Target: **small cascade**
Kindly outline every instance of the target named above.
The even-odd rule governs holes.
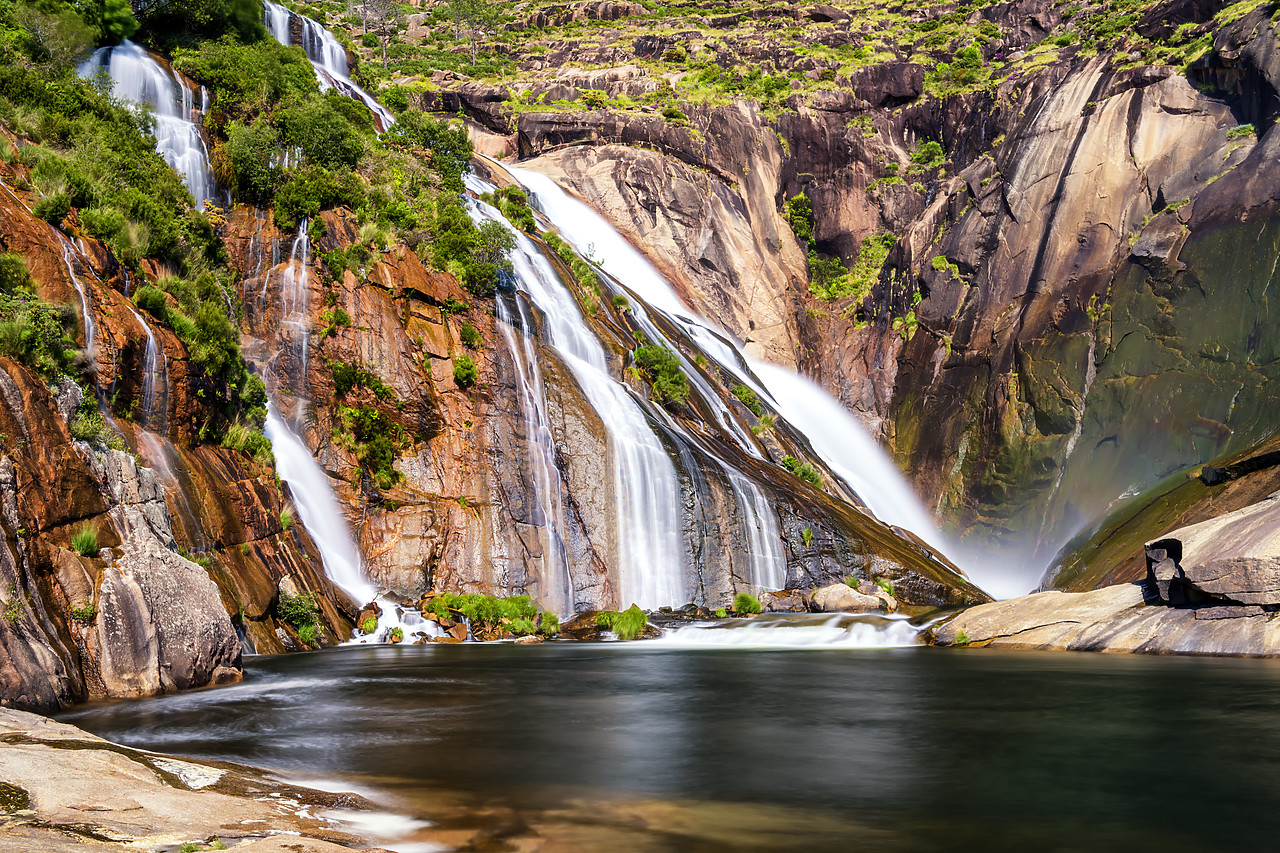
[[[508,228],[518,244],[512,256],[517,285],[544,315],[544,332],[574,376],[583,393],[605,425],[611,455],[616,529],[614,538],[619,576],[618,602],[623,608],[633,602],[645,610],[685,602],[689,598],[683,579],[679,490],[674,466],[647,418],[644,408],[628,388],[609,374],[603,347],[583,318],[579,305],[545,257],[527,237],[513,228],[495,208],[476,202],[470,206],[473,216],[491,219]]]
[[[838,649],[878,649],[907,647],[921,645],[920,635],[921,627],[904,618],[862,614],[845,614],[823,615],[815,614],[807,616],[761,616],[751,619],[689,625],[668,630],[661,637],[648,641],[647,645],[683,649],[763,649],[786,650]]]
[[[96,332],[96,324],[94,320],[92,306],[88,293],[75,270],[77,250],[59,231],[58,236],[63,248],[62,256],[70,279],[80,299],[81,311],[85,341],[85,351],[92,355],[94,351]]]
[[[112,92],[115,97],[150,106],[153,111],[157,152],[180,174],[199,208],[208,200],[216,198],[217,190],[211,174],[208,152],[195,120],[193,90],[138,45],[126,40],[118,46],[98,48],[77,70],[86,79],[105,72],[112,81]]]
[[[334,89],[351,98],[362,102],[373,112],[379,123],[379,129],[384,131],[394,123],[393,115],[375,99],[350,79],[346,52],[331,31],[312,19],[297,14],[301,24],[302,39],[301,45],[315,68],[317,78],[322,90]],[[264,0],[264,22],[271,36],[286,46],[294,43],[290,29],[290,17],[295,14],[270,0]]]
[[[145,428],[163,434],[167,433],[168,392],[167,355],[161,352],[154,332],[150,325],[137,311],[130,307],[130,311],[145,331],[147,340],[144,358],[143,393],[139,423]]]
[[[542,377],[531,333],[532,319],[526,302],[517,295],[511,301],[515,304],[516,314],[508,305],[508,300],[500,296],[496,301],[498,324],[515,367],[517,392],[520,399],[526,436],[527,457],[534,487],[534,505],[539,513],[529,521],[540,528],[542,541],[543,589],[537,597],[543,607],[566,617],[574,612],[570,567],[560,531],[565,529],[562,482],[555,458],[555,452]]]
[[[308,220],[304,218],[301,222],[298,234],[293,242],[287,267],[281,275],[281,324],[290,342],[298,372],[296,394],[301,397],[305,396],[310,334],[309,299],[309,280],[310,244],[308,232]],[[299,410],[297,417],[302,416]]]
[[[749,582],[759,590],[779,590],[786,586],[786,559],[783,550],[776,512],[760,488],[750,480],[730,468],[726,468],[745,531],[747,535],[747,551],[750,562]]]

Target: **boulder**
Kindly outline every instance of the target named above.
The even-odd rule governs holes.
[[[1191,604],[1280,606],[1280,496],[1279,492],[1249,507],[1180,529],[1146,545],[1147,582],[1162,603],[1175,606]]]
[[[759,597],[763,612],[809,612],[809,602],[805,592],[798,590],[780,590],[775,592],[771,591],[763,592]]]
[[[865,595],[842,583],[816,589],[812,597],[813,608],[820,612],[866,612],[879,611],[882,605],[880,599],[871,595]]]

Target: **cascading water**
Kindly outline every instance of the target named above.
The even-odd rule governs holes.
[[[365,104],[376,116],[380,124],[380,129],[385,131],[394,121],[392,114],[375,99],[350,79],[346,51],[329,30],[306,16],[296,15],[301,24],[301,45],[315,68],[318,81],[323,89],[333,88],[346,95]],[[286,46],[294,44],[290,30],[290,18],[296,14],[277,4],[266,0],[264,4],[264,21],[271,36]]]
[[[146,50],[127,40],[118,46],[98,48],[78,69],[80,76],[90,78],[104,71],[111,79],[113,96],[152,107],[155,123],[154,133],[158,152],[181,176],[194,197],[197,209],[217,195],[217,189],[211,175],[207,150],[194,119],[193,92],[179,77],[166,70]]]
[[[146,429],[156,430],[162,434],[166,431],[168,391],[167,356],[161,352],[155,335],[150,325],[137,311],[130,307],[130,312],[146,332],[146,347],[144,357],[143,392],[139,424]]]
[[[287,267],[280,277],[281,293],[281,324],[290,340],[297,369],[297,382],[299,387],[293,390],[301,397],[305,394],[310,339],[309,290],[310,241],[308,234],[308,220],[304,218],[301,222],[298,234],[293,242]],[[300,408],[295,417],[300,418],[302,413]]]
[[[886,453],[839,402],[812,382],[784,368],[754,360],[710,322],[693,314],[682,302],[672,286],[642,254],[588,205],[570,195],[549,177],[527,169],[500,166],[527,188],[531,199],[566,240],[581,253],[597,256],[599,266],[684,332],[707,353],[770,403],[797,432],[805,436],[813,449],[882,522],[908,529],[943,553],[948,553],[943,535]],[[1010,594],[1004,572],[984,576],[982,562],[965,567],[976,584],[990,583],[998,594]]]
[[[59,231],[57,235],[62,244],[63,250],[62,256],[70,279],[79,297],[80,301],[86,352],[92,354],[94,350],[96,331],[96,324],[93,317],[92,305],[86,290],[75,270],[75,261],[76,249]]]
[[[531,518],[531,523],[540,527],[542,542],[542,592],[537,597],[543,606],[565,616],[573,613],[572,584],[568,559],[560,533],[565,529],[562,482],[555,460],[555,449],[546,406],[545,392],[531,333],[532,322],[526,302],[517,295],[512,300],[518,314],[514,314],[503,297],[496,299],[498,324],[512,357],[525,428],[527,453],[538,517]]]
[[[544,329],[551,345],[570,369],[584,395],[603,422],[608,435],[614,491],[619,605],[624,607],[633,602],[646,609],[686,602],[681,555],[679,491],[674,466],[648,421],[644,410],[627,387],[610,376],[603,348],[583,318],[577,302],[547,260],[526,236],[511,227],[496,209],[478,202],[471,207],[472,214],[498,222],[511,231],[517,243],[512,258],[518,285],[545,316]],[[483,182],[470,178],[471,188],[482,193],[493,189]]]
[[[748,550],[751,570],[750,583],[759,589],[777,590],[786,586],[786,561],[777,525],[776,514],[762,491],[750,480],[731,469],[727,469],[728,474],[748,538]]]
[[[859,649],[894,648],[920,645],[920,627],[903,618],[868,615],[835,614],[830,616],[776,617],[761,616],[751,620],[735,620],[721,624],[696,624],[677,628],[650,642],[657,646],[686,649],[738,649],[751,648],[781,650],[788,649],[836,648]]]

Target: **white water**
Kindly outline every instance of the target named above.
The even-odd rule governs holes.
[[[786,559],[783,551],[776,513],[766,497],[755,483],[730,468],[726,468],[747,536],[747,551],[750,562],[749,582],[759,590],[779,590],[786,586]]]
[[[288,265],[280,276],[281,294],[281,324],[293,350],[298,372],[296,393],[301,397],[305,392],[309,358],[310,317],[309,312],[309,280],[310,246],[308,231],[308,220],[303,217],[297,235],[293,242]],[[299,406],[294,418],[302,419],[304,407]]]
[[[87,291],[75,271],[72,254],[76,252],[75,248],[60,232],[56,232],[63,247],[62,257],[70,279],[80,299],[86,352],[93,355],[96,333],[96,325],[93,317],[92,306]]]
[[[383,132],[395,122],[392,114],[375,99],[350,79],[345,50],[330,30],[310,18],[299,15],[303,35],[301,45],[315,68],[317,79],[323,91],[332,88],[365,104],[376,116]],[[289,24],[291,12],[270,0],[264,0],[264,21],[271,36],[286,46],[293,44]]]
[[[511,257],[518,285],[545,315],[544,327],[551,346],[556,349],[604,424],[608,437],[614,497],[618,575],[618,607],[623,608],[635,603],[645,610],[689,601],[683,580],[679,491],[674,465],[649,423],[643,409],[627,387],[610,376],[603,347],[583,318],[579,305],[543,255],[526,236],[510,226],[499,212],[485,204],[472,205],[472,213],[497,221],[509,229],[518,244]],[[478,193],[493,190],[488,184],[469,177],[469,184]]]
[[[160,352],[157,340],[149,323],[134,308],[128,307],[131,313],[143,328],[146,334],[147,342],[144,357],[143,396],[139,422],[144,428],[151,429],[164,433],[167,419],[168,386],[167,369],[167,356]]]
[[[128,40],[117,46],[99,48],[79,67],[78,72],[82,77],[91,77],[104,70],[112,80],[112,92],[115,97],[150,106],[154,112],[156,150],[181,176],[194,197],[197,210],[205,201],[216,197],[216,186],[211,176],[207,149],[194,121],[193,92],[180,78],[164,69],[147,51]]]
[[[882,522],[909,530],[944,554],[959,552],[948,545],[931,516],[887,454],[840,403],[813,382],[785,368],[754,360],[713,323],[692,313],[683,303],[674,289],[645,256],[589,206],[569,194],[549,177],[527,169],[501,166],[524,185],[537,206],[580,254],[594,256],[600,267],[685,331],[703,350],[759,394],[797,431],[807,438],[815,453],[846,483]],[[969,578],[995,595],[1006,596],[1028,592],[1024,582],[1015,590],[1009,582],[1017,577],[989,562],[967,561],[963,567]]]
[[[681,649],[754,649],[797,650],[821,648],[828,649],[872,649],[920,646],[919,628],[904,619],[878,616],[857,616],[845,614],[836,614],[831,616],[791,617],[774,618],[760,617],[750,620],[736,620],[723,624],[695,624],[674,629],[645,644]]]
[[[505,299],[500,296],[496,299],[498,324],[514,364],[526,435],[527,457],[533,480],[534,498],[539,515],[530,521],[539,527],[542,544],[542,588],[537,598],[542,607],[566,618],[574,612],[571,573],[561,534],[567,528],[563,510],[563,492],[560,473],[555,461],[555,449],[548,416],[543,382],[531,333],[532,321],[524,302],[517,296],[514,301],[520,314],[519,331]]]
[[[328,477],[301,439],[290,430],[273,403],[269,403],[265,432],[272,444],[277,470],[282,480],[289,484],[291,495],[303,524],[320,552],[326,575],[359,604],[373,599],[377,589],[363,576],[361,559],[351,532],[340,509]]]

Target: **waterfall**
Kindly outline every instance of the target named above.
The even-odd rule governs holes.
[[[786,561],[779,532],[776,513],[761,489],[746,477],[730,469],[726,468],[747,536],[747,551],[750,562],[749,582],[759,590],[776,590],[784,588],[786,583]]]
[[[142,409],[139,423],[146,429],[150,429],[163,434],[167,433],[168,392],[167,356],[161,352],[155,335],[149,323],[134,308],[128,307],[131,313],[143,328],[146,334],[146,345],[144,361]]]
[[[848,410],[815,383],[784,368],[754,360],[714,324],[687,308],[669,283],[638,249],[589,206],[567,193],[550,178],[537,172],[503,165],[504,169],[523,184],[533,201],[566,240],[582,254],[596,256],[602,268],[688,336],[692,341],[771,405],[796,432],[806,437],[812,448],[834,474],[841,478],[882,522],[908,529],[943,553],[950,548],[932,518],[884,450],[861,427]],[[982,564],[976,564],[974,582],[982,584]]]
[[[293,242],[287,269],[281,274],[281,324],[291,341],[291,346],[298,369],[296,394],[300,397],[305,397],[308,366],[310,330],[309,301],[309,278],[310,244],[308,232],[308,219],[302,218],[297,237]],[[295,419],[300,418],[302,414],[301,407],[295,415]]]
[[[74,246],[59,232],[55,232],[62,244],[63,251],[62,257],[70,279],[80,299],[86,352],[92,355],[94,348],[96,332],[96,326],[93,316],[92,305],[86,290],[75,271],[72,254],[76,251]]]
[[[544,387],[531,334],[532,320],[525,302],[518,295],[513,298],[520,321],[507,305],[507,300],[499,296],[496,300],[498,324],[515,368],[517,393],[520,400],[525,430],[527,454],[534,490],[534,502],[539,514],[529,520],[540,529],[542,541],[542,594],[537,596],[542,606],[566,617],[574,613],[573,589],[569,564],[561,533],[566,525],[563,510],[563,492],[547,410]]]
[[[197,209],[216,196],[216,186],[211,176],[207,150],[194,119],[193,92],[180,78],[164,68],[143,48],[127,40],[118,46],[98,48],[77,70],[82,77],[90,78],[104,71],[112,81],[112,93],[115,97],[150,106],[153,111],[157,152],[179,173],[194,198]]]
[[[470,207],[472,214],[502,223],[515,236],[516,248],[512,256],[517,284],[544,315],[544,332],[603,423],[608,434],[615,513],[619,607],[635,603],[646,610],[688,601],[683,579],[679,491],[674,465],[648,420],[643,407],[628,388],[609,374],[603,347],[585,321],[578,304],[545,257],[527,237],[510,226],[498,210],[478,202]],[[482,191],[492,187],[475,182]]]
[[[368,602],[374,598],[377,589],[363,576],[361,559],[351,531],[343,516],[327,475],[302,441],[288,426],[273,403],[269,403],[265,432],[272,444],[277,470],[282,480],[289,484],[292,498],[299,512],[300,520],[319,550],[326,575],[358,603]]]
[[[316,76],[322,90],[334,89],[351,98],[363,102],[374,114],[384,132],[394,121],[392,114],[375,99],[350,79],[345,49],[330,30],[306,16],[295,15],[301,22],[302,37],[301,45],[315,68]],[[271,36],[286,46],[293,44],[290,28],[290,17],[296,14],[269,0],[264,1],[264,21]]]

